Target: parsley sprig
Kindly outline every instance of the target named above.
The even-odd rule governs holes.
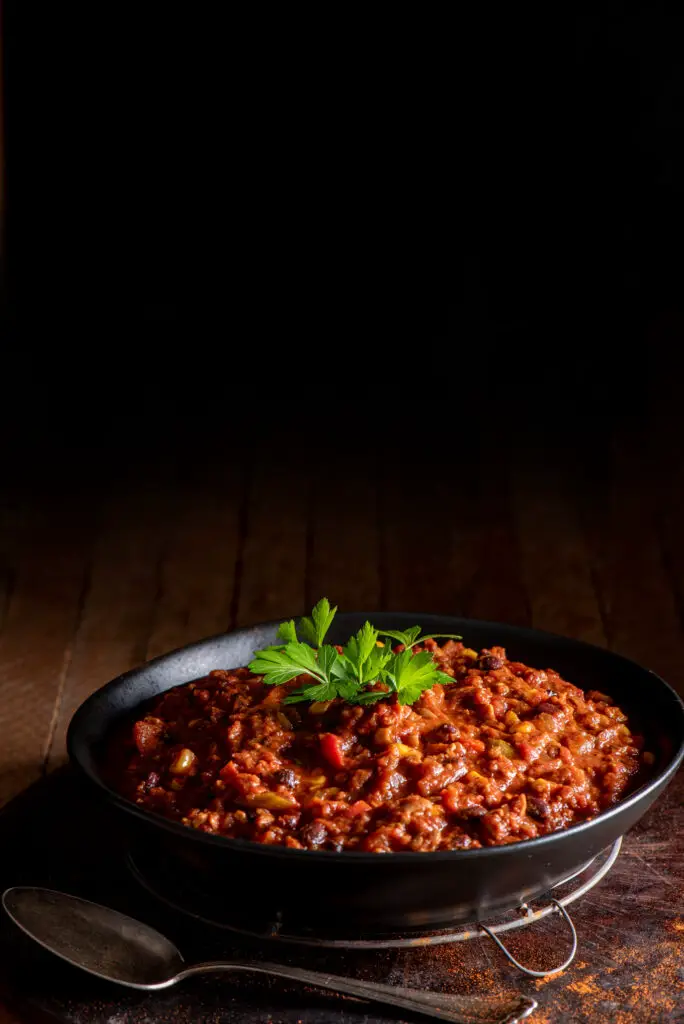
[[[337,611],[324,597],[315,606],[310,617],[301,618],[298,628],[309,643],[300,641],[294,619],[284,622],[278,627],[277,638],[283,642],[256,652],[248,668],[256,674],[262,674],[267,685],[282,685],[301,675],[309,676],[313,681],[288,694],[283,703],[290,704],[306,701],[327,702],[339,697],[351,704],[368,705],[396,694],[397,701],[402,704],[413,704],[423,692],[438,683],[448,684],[453,682],[453,678],[439,669],[428,651],[413,653],[413,647],[429,638],[462,638],[452,634],[421,634],[421,628],[416,626],[404,631],[377,630],[368,620],[358,632],[347,641],[340,653],[335,646],[323,643]],[[403,651],[395,653],[389,644],[378,640],[381,636],[396,640],[405,647]],[[384,683],[384,689],[368,689],[374,683]]]

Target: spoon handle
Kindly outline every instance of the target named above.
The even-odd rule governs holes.
[[[521,995],[495,998],[457,995],[397,987],[285,965],[262,962],[225,962],[218,961],[195,964],[178,973],[175,982],[197,974],[218,971],[246,971],[275,976],[359,998],[416,1012],[450,1024],[516,1024],[529,1016],[537,1005],[536,1000]]]

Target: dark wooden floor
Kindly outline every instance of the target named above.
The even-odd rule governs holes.
[[[414,374],[427,397],[419,408],[407,401],[387,402],[381,418],[358,398],[338,420],[308,409],[297,417],[286,402],[267,420],[223,393],[181,416],[164,395],[141,421],[124,405],[113,417],[74,402],[76,420],[67,423],[21,395],[18,415],[1,417],[0,492],[0,803],[65,760],[65,730],[77,705],[99,685],[149,657],[230,627],[303,612],[324,594],[345,609],[389,609],[447,613],[532,625],[610,647],[658,671],[684,695],[684,452],[679,374],[667,372],[641,380],[639,365],[628,380],[592,379],[590,362],[574,365],[571,383],[559,388],[566,366],[560,362],[545,382],[466,376],[463,383],[430,367]],[[0,1021],[14,1020],[0,1008]]]
[[[325,453],[301,445],[302,438],[270,430],[242,445],[237,420],[202,445],[196,428],[189,443],[102,444],[41,450],[40,471],[34,470],[29,448],[8,463],[0,517],[0,799],[4,800],[65,758],[65,729],[77,704],[100,684],[143,660],[203,636],[254,621],[300,613],[324,593],[344,608],[439,611],[537,626],[609,646],[652,667],[684,692],[683,624],[684,585],[684,468],[672,423],[677,404],[664,399],[633,415],[604,417],[599,428],[546,431],[531,417],[478,430],[465,447],[459,423],[429,459],[414,451],[392,462],[354,440]]]

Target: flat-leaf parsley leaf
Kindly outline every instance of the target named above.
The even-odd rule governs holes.
[[[380,630],[378,635],[393,638],[403,645],[408,649],[428,639],[435,639],[439,638],[461,640],[462,636],[451,634],[425,634],[421,636],[421,628],[417,626],[404,631],[396,631]]]
[[[311,617],[303,617],[300,622],[300,629],[306,639],[315,647],[320,647],[337,611],[337,607],[331,608],[327,598],[322,598],[313,609]]]
[[[452,677],[440,670],[429,651],[412,652],[416,645],[429,638],[462,638],[451,634],[422,634],[419,625],[403,631],[377,630],[368,620],[340,651],[336,646],[322,643],[338,610],[324,597],[315,606],[310,617],[301,618],[298,628],[312,646],[299,640],[295,620],[289,620],[280,624],[276,634],[281,643],[256,652],[248,667],[253,673],[263,675],[266,685],[283,685],[302,675],[303,685],[286,696],[283,703],[290,704],[306,701],[327,702],[339,698],[353,704],[368,705],[393,696],[401,704],[413,704],[424,691],[439,683],[446,685],[453,682]],[[403,652],[395,653],[389,644],[379,640],[379,635],[393,639],[405,646]]]

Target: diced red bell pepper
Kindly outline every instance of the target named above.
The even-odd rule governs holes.
[[[325,733],[321,735],[321,751],[323,756],[333,768],[340,770],[345,767],[345,759],[343,751],[341,747],[339,738],[335,735],[331,733]]]
[[[369,804],[362,800],[358,800],[349,806],[347,813],[349,817],[355,817],[368,812],[372,809]]]

